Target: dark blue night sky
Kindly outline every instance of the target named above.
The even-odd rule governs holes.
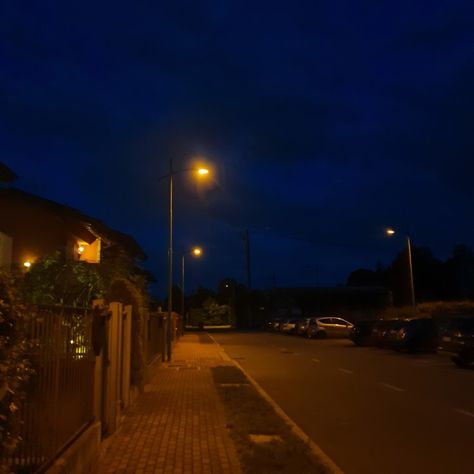
[[[411,233],[415,245],[432,247],[437,256],[445,259],[456,242],[474,246],[474,5],[472,1],[435,0],[291,2],[244,1],[100,2],[28,2],[5,0],[0,8],[0,159],[20,176],[16,186],[77,208],[135,237],[149,256],[147,266],[157,276],[160,295],[166,286],[166,183],[157,179],[166,172],[170,156],[178,167],[186,167],[195,154],[203,155],[215,168],[212,182],[203,187],[184,174],[175,180],[175,247],[200,243],[207,256],[189,266],[188,289],[201,284],[214,287],[225,275],[244,282],[245,268],[242,231],[250,228],[254,287],[286,286],[333,285],[344,282],[355,267],[374,267],[377,262],[389,263],[404,244],[402,237],[389,240],[382,235],[385,224]]]

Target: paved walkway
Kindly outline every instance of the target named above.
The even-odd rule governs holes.
[[[186,334],[181,338],[174,351],[172,363],[160,365],[145,391],[128,411],[119,430],[109,439],[107,451],[102,454],[97,470],[98,474],[119,474],[132,473],[137,474],[166,473],[206,474],[210,473],[237,474],[241,472],[235,449],[226,428],[223,408],[213,384],[210,367],[218,365],[230,364],[222,356],[218,346],[205,334]]]

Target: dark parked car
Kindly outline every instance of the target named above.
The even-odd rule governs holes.
[[[298,319],[290,319],[283,322],[280,329],[283,333],[290,334],[295,334],[298,321]]]
[[[375,320],[363,320],[355,323],[348,337],[353,341],[355,345],[362,346],[373,345],[372,331],[377,321]]]
[[[450,319],[445,323],[440,325],[439,344],[439,349],[456,353],[465,345],[465,333],[473,333],[474,321],[474,317],[465,316],[465,317],[460,316]]]
[[[465,368],[474,365],[474,343],[472,340],[468,345],[464,346],[456,355],[452,357],[453,362],[459,367]]]
[[[273,320],[272,330],[277,332],[281,330],[281,327],[283,323],[283,320],[279,318],[277,318]]]
[[[405,350],[410,352],[421,351],[434,352],[437,350],[438,342],[438,329],[436,323],[430,318],[416,318],[403,321],[401,325],[395,333],[391,343],[392,347],[397,350]]]
[[[439,347],[440,349],[455,353],[453,360],[457,366],[466,367],[474,363],[474,317],[460,317],[449,320],[446,325],[443,325],[440,330]]]
[[[273,320],[268,320],[263,323],[263,329],[268,330],[273,330]]]
[[[305,318],[298,321],[296,327],[296,334],[304,336],[305,335],[309,325],[311,318]]]
[[[403,320],[399,319],[392,319],[390,320],[378,320],[375,324],[372,330],[372,341],[375,346],[382,347],[392,347],[394,343],[397,331],[402,327]]]

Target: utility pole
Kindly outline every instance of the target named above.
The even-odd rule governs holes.
[[[170,159],[169,168],[169,180],[168,199],[169,203],[168,216],[168,229],[169,233],[168,238],[168,306],[167,331],[167,361],[170,362],[172,358],[172,345],[173,341],[172,318],[172,298],[173,272],[173,166],[172,159]]]
[[[250,292],[251,288],[251,262],[250,249],[249,232],[247,228],[244,232],[244,236],[243,236],[245,252],[246,260],[246,271],[247,283],[247,287]]]
[[[411,239],[409,235],[408,234],[406,235],[407,243],[408,262],[409,272],[410,295],[411,304],[415,309],[416,307],[415,295],[414,286],[413,266],[412,259],[412,248]]]
[[[245,229],[243,236],[246,261],[247,290],[247,320],[250,328],[252,327],[252,323],[251,300],[251,267],[250,248],[249,233],[248,229]]]

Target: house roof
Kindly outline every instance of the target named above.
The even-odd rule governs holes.
[[[9,168],[4,164],[0,162],[0,182],[3,182],[10,183],[16,180],[17,179],[17,175]]]
[[[68,227],[73,231],[79,234],[80,237],[88,233],[100,238],[111,244],[118,244],[128,253],[135,258],[142,260],[146,260],[146,255],[139,245],[132,236],[126,234],[111,228],[101,221],[97,219],[87,215],[76,209],[26,192],[18,189],[9,188],[7,189],[0,189],[0,199],[7,198],[25,202],[33,206],[41,208],[63,220]]]

